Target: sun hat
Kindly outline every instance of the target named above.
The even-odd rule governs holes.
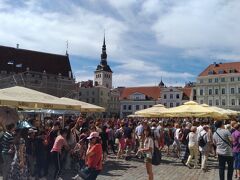
[[[92,132],[88,138],[86,139],[99,138],[99,133],[97,132]]]

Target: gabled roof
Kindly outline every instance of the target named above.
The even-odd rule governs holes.
[[[69,75],[69,71],[72,71],[68,56],[66,55],[60,55],[41,52],[34,51],[30,50],[16,48],[3,46],[0,46],[0,71],[5,71],[9,72],[13,71],[18,72],[25,72],[28,67],[30,71],[41,72],[46,71],[47,74],[50,74],[59,75],[60,72],[62,76],[68,77]],[[11,64],[8,62],[15,63],[13,64],[15,65]],[[15,66],[19,65],[19,67]]]
[[[157,86],[150,86],[148,87],[127,87],[121,90],[120,100],[129,99],[129,96],[135,93],[141,93],[148,97],[150,99],[154,100],[158,100],[161,96],[161,88]]]
[[[204,71],[199,74],[199,77],[204,76],[212,75],[223,74],[236,73],[240,73],[240,62],[232,62],[228,63],[218,63],[220,64],[215,63],[208,66]]]
[[[191,95],[192,91],[192,87],[186,87],[182,88],[183,93],[182,100],[190,100]]]

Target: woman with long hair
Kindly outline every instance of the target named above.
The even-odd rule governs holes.
[[[153,177],[152,164],[152,159],[154,148],[154,142],[152,136],[151,129],[148,125],[147,127],[144,131],[145,140],[144,141],[144,147],[141,149],[139,149],[139,152],[143,153],[145,158],[144,160],[146,165],[146,168],[148,176],[148,180],[153,180],[154,175]]]

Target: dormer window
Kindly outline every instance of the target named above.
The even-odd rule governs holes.
[[[214,73],[213,69],[212,71],[211,69],[208,73],[208,75],[213,75]]]
[[[230,68],[229,73],[235,73],[237,71],[235,69],[231,69]]]
[[[224,69],[223,71],[222,69],[217,72],[220,74],[224,74]]]

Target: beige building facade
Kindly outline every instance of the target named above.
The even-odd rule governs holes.
[[[217,63],[212,64],[208,67],[198,76],[196,84],[197,102],[201,104],[205,103],[211,106],[216,106],[227,109],[240,110],[240,62],[236,62],[232,63],[225,63],[215,64]]]

